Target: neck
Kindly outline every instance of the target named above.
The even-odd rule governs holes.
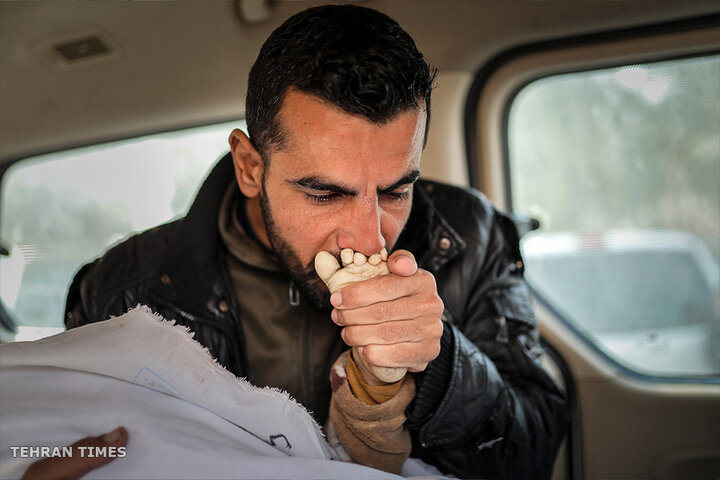
[[[272,250],[267,233],[266,227],[264,222],[260,203],[259,196],[246,199],[245,206],[250,225],[257,237],[266,248]]]

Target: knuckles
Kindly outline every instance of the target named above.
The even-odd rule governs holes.
[[[346,327],[341,330],[341,336],[343,340],[347,345],[351,346],[363,346],[356,342],[355,335],[355,327]]]
[[[444,310],[444,303],[438,294],[435,277],[426,270],[418,269],[414,275],[407,277],[388,275],[378,277],[346,287],[342,290],[343,306],[337,309],[337,324],[343,326],[342,337],[346,344],[353,347],[364,346],[363,355],[368,362],[375,365],[405,367],[414,372],[423,371],[440,353],[440,341],[445,328],[441,318]],[[412,291],[408,296],[386,301],[381,301],[363,308],[354,309],[351,306],[362,302],[368,288],[377,289],[381,291]],[[362,315],[364,321],[356,322],[358,315]],[[383,319],[399,319],[384,322]],[[401,286],[399,282],[410,282]]]
[[[366,360],[372,365],[403,367],[407,368],[411,371],[416,372],[423,371],[431,361],[435,359],[440,353],[440,347],[439,343],[428,344],[424,343],[414,343],[407,346],[395,345],[369,345],[364,348],[363,355]]]
[[[381,353],[382,349],[375,345],[369,345],[364,348],[363,352],[363,356],[367,362],[373,365],[384,366],[383,361],[387,361],[387,357]]]
[[[437,287],[435,277],[429,272],[419,268],[416,273],[410,276],[391,275],[383,275],[372,278],[343,287],[342,291],[343,301],[343,306],[349,305],[354,306],[360,304],[366,300],[368,291],[412,291],[414,295],[419,295],[432,293],[437,295]]]
[[[436,292],[432,296],[424,300],[423,304],[423,308],[428,316],[439,319],[441,317],[444,310],[444,304],[442,300]]]
[[[381,342],[389,344],[415,340],[421,338],[422,333],[419,328],[410,321],[398,321],[396,322],[387,322],[378,325],[378,338]]]
[[[371,308],[372,312],[372,316],[376,319],[381,320],[386,319],[390,319],[394,318],[398,314],[400,309],[397,301],[391,301],[387,302],[381,302],[374,304]]]
[[[444,329],[442,321],[437,317],[426,317],[416,319],[385,322],[371,325],[351,325],[343,327],[341,334],[344,341],[351,346],[361,346],[373,344],[384,345],[406,343],[423,343],[439,345]]]
[[[343,337],[346,343],[351,346],[365,346],[363,354],[369,363],[384,366],[404,366],[416,372],[424,370],[429,362],[435,359],[440,353],[441,348],[440,343],[444,327],[441,320],[426,321],[421,325],[404,322],[389,322],[373,327],[375,332],[371,337],[361,337],[359,328],[347,327],[343,330]],[[369,342],[368,338],[373,338]]]

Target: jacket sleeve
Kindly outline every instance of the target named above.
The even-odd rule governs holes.
[[[413,454],[443,471],[467,478],[550,478],[558,449],[567,428],[568,414],[565,398],[540,365],[541,347],[527,288],[522,277],[523,270],[515,226],[508,217],[495,211],[483,248],[469,248],[458,261],[465,267],[464,277],[450,277],[455,289],[468,288],[464,293],[465,309],[453,319],[448,311],[439,357],[431,363],[418,381],[418,392],[407,412],[408,424],[413,434]]]

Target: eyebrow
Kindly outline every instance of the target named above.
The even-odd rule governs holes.
[[[356,196],[359,192],[351,187],[328,180],[318,176],[309,176],[294,180],[288,180],[288,182],[302,188],[317,191],[325,191],[350,196]],[[404,185],[412,184],[416,182],[420,175],[419,170],[415,169],[410,172],[389,186],[382,188],[378,188],[378,193],[383,194],[388,193]]]
[[[404,185],[414,184],[418,179],[420,175],[419,170],[415,169],[411,171],[411,172],[404,176],[396,182],[388,187],[380,189],[378,189],[378,193],[382,194],[391,192]]]

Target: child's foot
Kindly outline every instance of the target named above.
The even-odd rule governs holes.
[[[367,257],[363,254],[348,248],[342,250],[340,254],[342,265],[342,269],[335,256],[325,251],[319,252],[315,258],[315,268],[320,278],[324,281],[331,293],[351,284],[370,279],[380,275],[385,275],[389,273],[387,265],[387,252],[384,248],[381,252]]]

